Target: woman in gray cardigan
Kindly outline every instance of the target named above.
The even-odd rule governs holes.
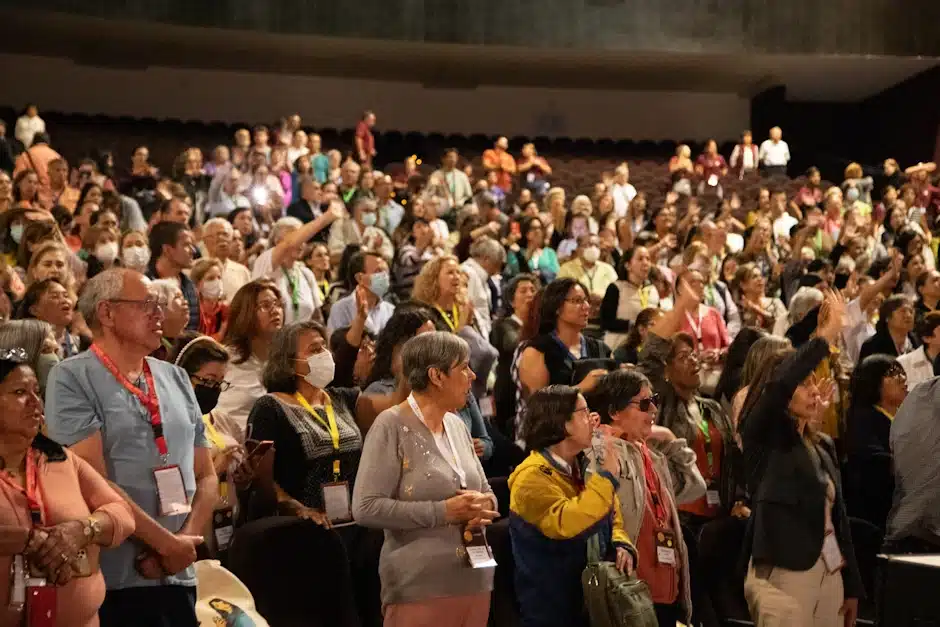
[[[696,457],[685,439],[677,438],[669,429],[655,424],[658,398],[653,394],[649,380],[637,370],[619,370],[606,375],[600,380],[598,388],[606,401],[611,423],[606,429],[618,438],[615,445],[620,464],[617,490],[624,528],[638,552],[637,575],[649,585],[660,625],[674,625],[678,620],[689,624],[692,610],[688,556],[680,526],[677,505],[695,500],[705,494],[706,486],[696,464]]]
[[[384,627],[484,627],[487,622],[494,571],[493,565],[472,568],[464,540],[497,516],[497,502],[484,474],[465,424],[454,413],[464,405],[474,376],[469,366],[469,349],[465,341],[449,332],[424,333],[408,341],[402,349],[402,370],[413,390],[407,401],[382,412],[367,434],[354,490],[353,510],[356,521],[362,525],[386,530],[379,566],[385,610]]]

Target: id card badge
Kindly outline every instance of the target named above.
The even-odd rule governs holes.
[[[178,465],[172,465],[154,469],[153,473],[155,481],[161,516],[167,516],[183,514],[188,514],[192,509],[185,488],[181,471]]]
[[[57,623],[57,587],[47,585],[46,579],[35,579],[31,578],[26,580],[26,627],[56,627]]]
[[[331,523],[342,523],[351,522],[353,518],[351,510],[351,504],[349,486],[348,481],[340,481],[338,482],[326,483],[321,485],[323,496],[324,512]]]
[[[20,612],[24,609],[26,600],[26,578],[27,580],[25,560],[22,554],[15,555],[11,563],[10,574],[10,583],[9,608],[16,612]]]
[[[825,535],[822,550],[822,557],[828,572],[831,574],[837,572],[844,566],[845,562],[839,546],[835,533],[830,529]]]
[[[718,490],[715,486],[710,485],[706,491],[706,502],[707,506],[712,507],[717,507],[721,505],[720,494]]]
[[[234,512],[232,506],[214,511],[212,522],[213,535],[215,539],[217,548],[220,552],[227,550],[231,542],[234,530]]]
[[[710,175],[707,182],[709,186],[713,187],[717,185],[718,183],[718,176],[714,174],[713,174],[711,175]]]
[[[475,569],[490,568],[496,567],[497,563],[493,557],[491,549],[486,539],[484,530],[475,530],[465,529],[463,537],[467,558],[470,566]]]
[[[491,417],[495,416],[495,409],[494,400],[492,395],[487,395],[479,400],[479,406],[481,413],[485,417]]]
[[[664,529],[656,531],[657,564],[673,566],[677,565],[676,546],[676,538],[674,532]]]

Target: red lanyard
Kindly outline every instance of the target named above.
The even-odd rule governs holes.
[[[24,494],[30,514],[31,521],[34,526],[42,525],[45,517],[39,481],[39,468],[34,451],[30,449],[27,453],[26,458],[25,490],[9,477],[8,473],[0,473],[0,480],[15,491]]]
[[[150,422],[157,448],[163,462],[167,463],[168,453],[168,448],[163,428],[158,398],[152,373],[146,359],[143,362],[143,370],[148,390],[146,395],[120,372],[110,357],[101,350],[97,345],[93,344],[91,350],[101,362],[102,364],[123,387],[138,399],[150,415]]]
[[[647,489],[650,499],[654,516],[658,525],[665,528],[668,518],[668,513],[661,497],[661,486],[658,475],[656,474],[650,454],[647,447],[644,443],[641,448],[643,458],[644,472]]]

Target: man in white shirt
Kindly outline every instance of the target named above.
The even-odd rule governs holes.
[[[229,256],[232,251],[232,239],[234,235],[234,230],[231,224],[225,218],[217,217],[209,220],[204,224],[202,240],[199,246],[204,257],[209,258],[216,258],[222,261],[223,267],[222,276],[224,301],[230,303],[236,292],[251,280],[251,274],[247,267],[233,260]]]
[[[614,211],[618,218],[622,218],[626,216],[630,203],[637,194],[635,187],[629,183],[629,169],[627,163],[623,163],[615,169],[613,182],[610,188],[610,192],[613,199],[614,207]]]
[[[782,140],[782,130],[778,127],[773,127],[770,131],[770,138],[764,141],[761,145],[759,152],[759,157],[763,170],[764,176],[771,177],[785,177],[787,173],[787,165],[790,159],[790,153],[789,148],[786,142]]]
[[[781,189],[774,192],[771,202],[771,213],[773,221],[773,231],[774,241],[778,246],[790,241],[790,234],[792,227],[798,223],[798,220],[787,211],[788,207],[786,190]]]
[[[38,133],[46,133],[46,127],[43,119],[39,117],[37,108],[35,104],[28,104],[23,115],[16,120],[14,137],[22,143],[25,149],[30,148],[33,142],[34,136]]]
[[[506,259],[505,249],[498,241],[489,237],[481,237],[471,246],[470,257],[460,267],[468,276],[468,297],[476,313],[482,337],[488,339],[492,328],[492,317],[494,304],[492,300],[491,277],[498,275],[501,271]]]
[[[923,342],[922,346],[913,351],[898,357],[898,361],[904,369],[907,377],[907,387],[909,391],[921,383],[934,377],[934,362],[940,352],[940,312],[935,311],[926,314],[919,323],[918,331]]]
[[[432,176],[440,177],[444,184],[451,206],[455,211],[460,209],[472,196],[473,192],[470,182],[466,174],[457,168],[459,154],[456,148],[449,148],[444,151],[441,169],[437,170]]]

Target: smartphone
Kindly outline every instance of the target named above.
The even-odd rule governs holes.
[[[256,446],[250,451],[249,456],[252,457],[260,457],[266,454],[273,446],[274,442],[270,440],[267,440],[258,442]]]
[[[91,561],[86,550],[82,550],[78,554],[75,560],[71,564],[72,573],[77,577],[87,577],[92,575]]]

